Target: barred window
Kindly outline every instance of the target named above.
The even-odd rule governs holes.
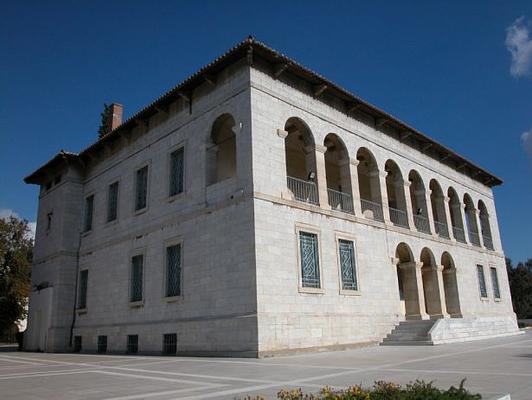
[[[80,352],[82,349],[82,336],[74,336],[74,342],[73,351],[76,352]]]
[[[92,196],[88,196],[85,200],[85,204],[84,225],[84,231],[86,232],[92,230],[93,215],[94,201],[94,195],[90,195]]]
[[[166,296],[169,297],[182,295],[181,294],[181,246],[182,245],[179,244],[167,247],[167,259],[166,282]]]
[[[320,288],[319,254],[318,251],[318,238],[316,234],[300,231],[299,233],[300,251],[301,273],[301,281],[302,287],[311,288]]]
[[[480,292],[482,298],[487,298],[487,292],[485,278],[484,269],[482,265],[477,265],[477,272],[479,284],[479,288]]]
[[[357,280],[355,258],[354,245],[353,241],[351,241],[340,239],[338,244],[339,246],[339,259],[341,271],[341,275],[342,287],[343,290],[351,290],[355,291],[358,290],[358,285]]]
[[[183,192],[184,161],[184,151],[183,146],[177,150],[171,153],[170,158],[170,171],[169,194],[171,196],[173,196],[182,192]]]
[[[500,293],[500,289],[498,280],[497,271],[495,267],[490,267],[491,278],[493,291],[494,297],[495,299],[499,299],[501,298]]]
[[[107,351],[107,336],[98,336],[97,351],[99,353],[106,353]]]
[[[164,334],[163,337],[163,354],[168,355],[175,355],[177,351],[177,335],[176,333],[172,333],[170,334]]]
[[[148,166],[144,166],[136,171],[135,196],[135,211],[143,209],[147,206],[147,196],[148,174]]]
[[[87,306],[87,298],[88,276],[88,270],[82,270],[81,272],[80,270],[79,282],[78,303],[78,308],[81,309],[85,309]]]
[[[128,335],[127,338],[127,350],[126,350],[128,354],[134,354],[138,353],[138,335]]]
[[[108,186],[108,198],[107,219],[107,223],[116,220],[117,218],[118,198],[119,182],[117,181]]]
[[[135,302],[142,301],[143,291],[143,255],[137,255],[132,258],[131,273],[130,301]]]

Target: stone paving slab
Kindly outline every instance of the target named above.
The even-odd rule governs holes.
[[[482,394],[484,399],[497,399],[509,393],[512,400],[532,400],[532,331],[527,331],[524,335],[462,343],[431,346],[372,347],[346,351],[318,353],[263,359],[131,356],[105,355],[24,353],[0,351],[0,399],[58,399],[62,400],[93,399],[120,400],[147,399],[161,400],[176,399],[228,399],[243,398],[247,395],[261,395],[272,399],[280,389],[301,387],[306,391],[316,391],[324,385],[343,387],[356,384],[370,385],[378,379],[404,384],[417,379],[423,379],[443,388],[458,384],[465,377],[468,389]]]

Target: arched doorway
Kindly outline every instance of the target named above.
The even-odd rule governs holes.
[[[479,231],[476,219],[476,210],[473,202],[471,198],[468,194],[465,194],[464,197],[465,215],[468,234],[469,240],[474,246],[480,246]]]
[[[494,250],[492,237],[489,219],[489,215],[486,207],[483,201],[479,199],[478,205],[480,225],[481,225],[481,232],[483,240],[483,243],[486,248],[490,250]]]
[[[410,194],[412,206],[414,223],[417,230],[426,233],[431,233],[427,209],[426,193],[426,189],[422,179],[418,172],[414,170],[411,170],[408,177],[410,183]]]
[[[447,222],[444,197],[443,192],[439,183],[433,178],[430,182],[429,187],[431,191],[431,203],[434,221],[434,225],[436,233],[439,237],[449,239],[449,232]]]
[[[448,191],[449,203],[449,210],[451,219],[453,236],[456,240],[466,244],[464,226],[463,228],[462,207],[458,195],[453,187],[449,187]]]
[[[397,277],[399,292],[399,297],[401,304],[401,309],[406,319],[422,319],[425,312],[424,299],[420,297],[421,276],[418,265],[414,260],[412,252],[408,245],[404,243],[400,243],[396,248],[395,255],[397,262]]]
[[[456,274],[456,270],[453,259],[449,253],[443,252],[441,260],[441,264],[443,267],[443,282],[445,297],[446,311],[454,318],[462,318],[460,307],[460,304],[458,291]]]
[[[383,222],[384,218],[382,206],[382,199],[380,189],[380,182],[378,166],[374,157],[368,149],[364,148],[360,148],[357,153],[356,157],[359,162],[357,169],[362,212],[366,217]]]
[[[423,290],[426,309],[426,313],[430,316],[431,319],[443,318],[444,315],[441,300],[441,295],[438,274],[438,269],[432,252],[428,248],[424,248],[421,252],[420,259],[423,265],[422,268],[422,274]]]
[[[324,156],[325,160],[325,164],[327,187],[328,201],[332,209],[340,210],[345,212],[354,213],[353,205],[350,168],[349,165],[349,158],[347,150],[344,144],[337,135],[330,133],[325,137],[324,144],[326,151]]]
[[[393,160],[389,160],[385,163],[386,179],[386,185],[388,201],[390,219],[393,224],[397,226],[408,227],[408,220],[406,200],[404,189],[404,182],[402,174],[397,164]]]
[[[207,149],[207,184],[210,185],[232,177],[236,175],[236,138],[234,130],[235,125],[235,121],[232,115],[228,114],[223,114],[217,118],[213,124],[210,137],[209,145]]]

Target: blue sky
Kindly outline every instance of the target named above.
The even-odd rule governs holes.
[[[21,179],[61,149],[78,151],[95,140],[103,103],[115,101],[124,104],[126,117],[140,108],[250,34],[417,128],[504,179],[505,185],[494,188],[505,253],[516,262],[532,255],[532,1],[366,2],[308,1],[227,1],[166,2],[162,1],[24,1],[4,3],[0,17],[0,208],[0,214],[12,211],[31,221],[35,220],[37,204],[37,187],[24,184]]]

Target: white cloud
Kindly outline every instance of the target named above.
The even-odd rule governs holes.
[[[20,215],[11,209],[0,209],[0,219],[8,220],[11,216],[16,218],[19,219],[23,219],[19,216]],[[29,227],[28,237],[33,239],[35,238],[36,226],[36,222],[28,222],[28,229]]]
[[[518,77],[530,75],[532,71],[532,39],[530,36],[530,21],[525,21],[525,17],[520,17],[514,21],[514,23],[507,28],[506,32],[507,32],[505,44],[512,57],[510,72],[512,76]]]
[[[521,136],[522,145],[525,151],[528,155],[532,157],[532,127],[531,129],[523,133]]]

